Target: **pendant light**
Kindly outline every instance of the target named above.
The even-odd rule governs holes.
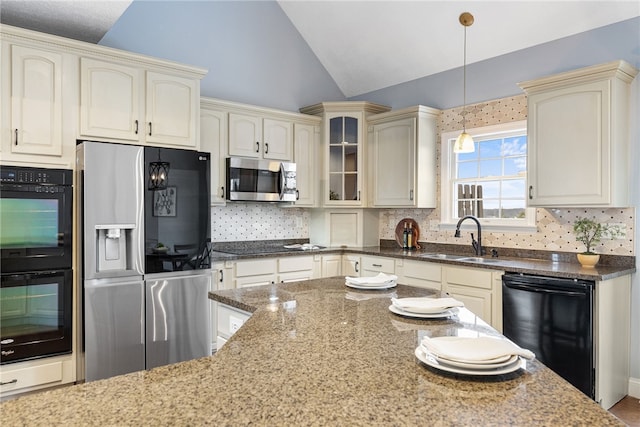
[[[472,14],[468,12],[464,12],[459,17],[459,21],[464,27],[464,52],[463,75],[463,105],[462,118],[463,130],[456,140],[453,149],[454,153],[469,153],[475,151],[475,145],[472,137],[466,131],[466,52],[466,39],[467,27],[472,25],[474,21],[474,18]]]
[[[158,161],[150,163],[149,168],[149,183],[148,190],[159,190],[166,189],[168,184],[168,177],[170,165],[169,162],[162,162],[160,155],[160,149],[158,149]]]

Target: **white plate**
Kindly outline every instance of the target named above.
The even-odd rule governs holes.
[[[482,363],[464,362],[456,360],[453,360],[438,356],[434,354],[423,348],[422,347],[422,351],[426,354],[432,356],[438,363],[446,365],[453,367],[457,367],[467,369],[481,370],[502,368],[512,364],[518,360],[519,356],[515,355],[508,356],[506,360],[495,363]]]
[[[523,367],[523,362],[518,356],[518,360],[509,365],[501,368],[487,369],[468,369],[441,364],[434,358],[427,355],[420,346],[415,349],[415,354],[418,359],[421,362],[436,369],[452,373],[477,376],[482,376],[501,375],[517,371]]]
[[[389,306],[389,310],[394,313],[399,315],[408,317],[429,319],[432,318],[445,318],[457,314],[458,310],[454,308],[446,310],[440,313],[419,313],[407,312],[399,308],[392,304]]]
[[[504,362],[510,359],[513,355],[504,355],[491,359],[474,361],[475,364],[495,364]],[[461,338],[457,336],[444,336],[438,337],[433,339],[440,340],[456,340]],[[450,358],[444,357],[445,362],[450,361],[461,363],[468,363],[468,360],[457,359],[449,357]],[[424,351],[428,351],[427,347],[423,345]]]
[[[392,288],[397,286],[397,283],[395,281],[391,281],[383,284],[377,285],[360,285],[347,282],[345,282],[345,285],[351,288],[357,289],[368,290],[380,290]]]

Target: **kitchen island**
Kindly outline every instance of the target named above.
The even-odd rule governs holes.
[[[487,378],[465,377],[441,373],[423,365],[415,358],[414,351],[422,335],[498,336],[497,332],[464,308],[449,320],[416,320],[397,316],[388,310],[391,297],[434,295],[437,291],[399,285],[394,289],[375,291],[346,288],[342,277],[212,292],[209,298],[254,314],[214,356],[28,396],[5,402],[0,407],[3,425],[247,425],[623,425],[617,419],[539,362],[527,362],[526,368],[503,376]]]

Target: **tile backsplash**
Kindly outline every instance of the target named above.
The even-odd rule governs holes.
[[[572,224],[579,217],[590,217],[604,223],[622,224],[626,237],[613,240],[604,240],[595,248],[600,254],[635,256],[634,236],[635,232],[635,208],[629,208],[584,208],[540,209],[536,211],[536,232],[491,232],[483,230],[483,245],[490,247],[497,247],[565,252],[580,252],[585,249],[576,241],[572,231]],[[213,242],[292,239],[304,239],[309,237],[310,212],[305,208],[286,208],[281,205],[269,203],[229,203],[226,207],[212,207],[212,238]],[[439,231],[440,209],[380,209],[379,239],[395,240],[395,227],[402,218],[412,218],[418,223],[420,230],[420,241],[465,245],[469,244],[468,237],[455,238],[451,230]],[[467,106],[466,128],[478,127],[523,120],[527,117],[526,95],[520,95]],[[462,128],[462,107],[442,111],[437,124],[438,141],[442,132],[456,131]],[[438,189],[440,187],[440,144],[438,143],[436,172]],[[440,205],[439,190],[437,204]]]

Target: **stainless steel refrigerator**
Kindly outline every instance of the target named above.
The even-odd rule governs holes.
[[[79,246],[82,250],[82,285],[78,293],[81,298],[78,315],[80,328],[79,339],[78,379],[90,381],[210,355],[210,305],[207,294],[211,283],[210,264],[208,256],[210,233],[209,181],[209,154],[195,151],[94,142],[78,144],[76,157],[80,198],[78,205],[81,215]]]

